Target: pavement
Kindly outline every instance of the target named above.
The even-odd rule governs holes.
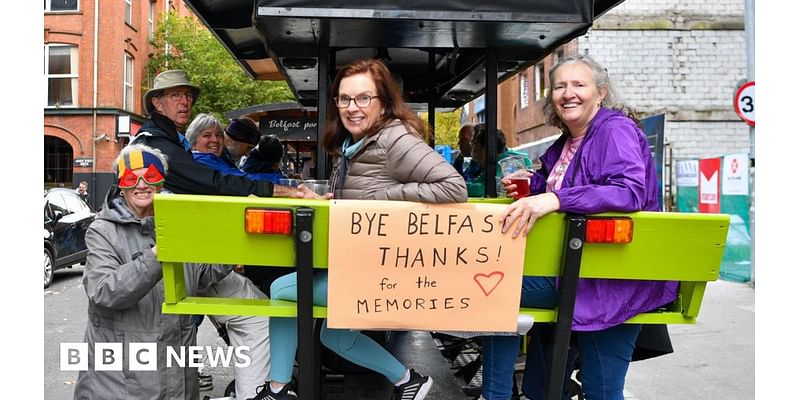
[[[632,363],[627,376],[624,399],[638,400],[697,399],[713,399],[740,400],[755,399],[755,289],[746,284],[718,280],[708,284],[696,325],[670,325],[669,329],[675,353],[664,356]]]
[[[625,400],[695,400],[712,399],[743,400],[755,398],[755,289],[747,284],[719,280],[708,284],[699,316],[695,325],[670,325],[669,329],[675,353],[664,356],[632,363],[627,376],[625,392]],[[430,344],[420,338],[420,334],[414,334],[405,346],[409,349],[405,356],[398,353],[398,357],[410,363],[412,367],[424,371],[441,362],[441,356],[434,351],[421,352],[423,348],[430,349]],[[232,368],[213,368],[214,390],[201,391],[200,399],[222,397],[226,385],[233,377]],[[440,378],[436,381],[441,391],[429,394],[428,399],[459,400],[468,398],[448,389],[454,384],[451,380]],[[205,321],[199,329],[198,344],[224,345],[211,324]],[[387,391],[381,386],[382,378],[378,376],[369,380],[375,384],[366,398],[384,398],[372,396]],[[343,391],[347,394],[352,384],[345,383]],[[354,379],[355,384],[362,385],[364,380]],[[432,354],[431,358],[425,359],[423,354]],[[345,396],[335,396],[330,398],[353,398]]]
[[[673,325],[669,327],[675,352],[669,355],[632,363],[626,379],[625,400],[723,399],[730,400],[755,399],[755,289],[746,284],[716,280],[708,285],[696,325]],[[59,370],[59,343],[82,341],[86,323],[86,297],[80,282],[81,267],[57,273],[57,282],[45,292],[44,392],[47,399],[71,399],[77,373]],[[427,399],[459,400],[468,398],[453,390],[453,382],[448,369],[439,353],[431,348],[430,334],[414,333],[407,335],[398,348],[398,356],[416,369],[434,374],[437,388]],[[367,383],[371,385],[371,395],[362,398],[388,398],[387,386],[382,378],[363,375],[344,382],[344,390],[327,398],[331,400],[358,398],[350,395],[355,387]],[[200,399],[223,397],[225,387],[233,378],[233,367],[210,368],[213,378],[213,390],[200,391]],[[200,327],[198,334],[198,345],[225,346],[210,323],[206,320]]]

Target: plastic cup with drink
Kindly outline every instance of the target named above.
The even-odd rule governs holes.
[[[519,199],[530,194],[530,176],[531,174],[527,169],[523,156],[519,155],[513,155],[502,159],[498,162],[501,168],[503,179],[509,181],[509,183],[505,188],[508,196],[513,193],[515,199]],[[516,187],[509,193],[512,184]]]

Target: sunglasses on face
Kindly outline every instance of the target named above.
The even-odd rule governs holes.
[[[164,185],[165,178],[164,177],[154,164],[150,164],[142,176],[136,174],[130,169],[126,167],[120,179],[118,185],[119,189],[131,189],[136,187],[141,179],[149,186],[158,187]]]

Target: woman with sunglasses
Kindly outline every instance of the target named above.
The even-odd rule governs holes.
[[[159,151],[140,144],[134,144],[125,147],[114,162],[118,183],[109,192],[101,209],[87,231],[85,238],[88,252],[83,278],[83,285],[88,297],[88,321],[84,339],[88,346],[88,369],[79,373],[74,394],[74,399],[120,399],[125,398],[148,399],[195,399],[199,397],[197,368],[166,367],[167,346],[180,354],[182,346],[191,346],[196,344],[196,332],[189,315],[162,315],[161,306],[164,300],[161,265],[156,258],[157,251],[154,234],[154,197],[163,187],[168,168],[166,157]],[[232,270],[232,266],[205,265],[186,265],[184,272],[187,294],[194,295],[199,288],[204,288],[222,279]],[[124,355],[120,370],[112,371],[97,370],[94,365],[95,347],[98,343],[120,344]],[[138,361],[151,363],[157,369],[150,371],[133,371],[128,368],[132,356]],[[155,345],[156,349],[147,349],[134,352],[136,344]]]
[[[338,159],[337,168],[331,178],[335,198],[372,200],[400,200],[433,203],[453,203],[467,201],[466,186],[462,177],[451,165],[427,144],[427,130],[425,124],[403,101],[401,90],[386,66],[379,60],[357,60],[340,70],[333,84],[329,109],[338,108],[338,113],[334,112],[328,114],[324,143],[326,150]],[[423,400],[433,385],[432,379],[408,368],[379,344],[359,331],[343,329],[329,329],[326,322],[321,329],[321,340],[323,344],[348,361],[380,373],[394,385],[393,400]],[[297,345],[296,318],[273,318],[270,322],[271,360],[270,382],[257,399],[284,400],[298,399],[290,384]],[[271,286],[272,299],[297,301],[297,274],[293,273],[277,279]],[[327,271],[318,271],[314,278],[314,303],[320,305],[327,305]]]

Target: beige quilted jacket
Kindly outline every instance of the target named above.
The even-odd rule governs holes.
[[[395,120],[377,133],[363,139],[366,143],[349,160],[341,157],[336,160],[334,171],[331,177],[335,198],[350,199],[398,200],[432,203],[446,203],[465,202],[467,198],[466,184],[462,176],[439,154],[416,135],[410,132],[399,120]],[[341,172],[346,172],[342,183]]]

